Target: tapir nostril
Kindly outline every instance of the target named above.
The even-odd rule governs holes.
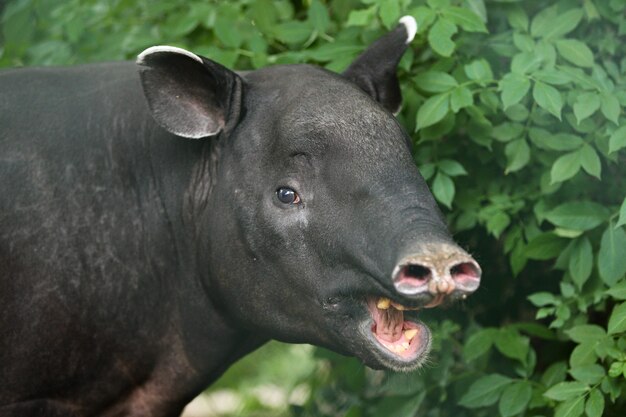
[[[432,272],[430,268],[426,266],[418,264],[408,264],[400,267],[394,277],[394,284],[399,292],[407,294],[415,294],[424,291],[428,283],[432,278]]]
[[[450,276],[458,288],[467,291],[473,291],[478,288],[480,282],[481,272],[480,268],[473,262],[462,262],[454,265],[450,268]]]

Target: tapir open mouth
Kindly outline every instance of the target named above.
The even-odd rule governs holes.
[[[411,370],[419,367],[425,360],[431,344],[431,334],[429,329],[415,317],[420,308],[405,306],[384,297],[368,297],[366,302],[371,318],[368,337],[376,351],[373,352],[384,365],[396,370]]]

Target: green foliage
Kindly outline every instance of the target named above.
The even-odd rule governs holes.
[[[292,408],[292,415],[335,416],[515,416],[626,416],[626,71],[626,2],[622,0],[398,0],[257,0],[211,1],[69,0],[9,0],[2,15],[1,66],[70,64],[113,59],[131,59],[144,48],[156,44],[171,44],[188,48],[237,69],[251,69],[279,63],[311,62],[339,72],[368,44],[394,25],[400,16],[411,13],[419,23],[418,33],[399,69],[405,103],[398,117],[415,141],[415,160],[442,206],[459,241],[472,248],[484,268],[483,287],[463,305],[443,311],[423,311],[424,320],[435,329],[434,349],[429,364],[418,374],[402,375],[364,369],[357,361],[317,349],[318,367],[306,381],[312,392],[307,402]]]

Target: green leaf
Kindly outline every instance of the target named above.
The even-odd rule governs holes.
[[[435,71],[427,71],[415,77],[414,80],[419,88],[424,91],[437,93],[450,91],[458,86],[458,83],[455,78],[443,72]]]
[[[573,39],[563,39],[556,41],[556,47],[560,55],[566,60],[575,65],[583,67],[592,67],[594,63],[594,57],[592,52],[586,44],[580,41]]]
[[[626,224],[626,197],[625,197],[622,203],[619,213],[619,217],[616,226],[615,225],[616,228]]]
[[[505,110],[509,107],[519,102],[527,93],[530,88],[530,80],[525,76],[514,73],[507,73],[502,79],[499,84],[499,88],[501,92],[501,99]]]
[[[467,175],[467,172],[462,165],[458,162],[454,160],[448,159],[443,159],[436,163],[440,170],[446,174],[452,177],[456,176]]]
[[[618,121],[621,110],[620,104],[617,98],[613,95],[609,93],[603,93],[601,100],[601,111],[604,116],[609,120],[618,125],[619,123]]]
[[[554,68],[546,68],[533,72],[532,76],[536,79],[543,82],[554,85],[564,85],[569,83],[572,81],[570,76],[559,70]]]
[[[478,408],[488,406],[493,404],[498,400],[503,389],[513,381],[509,378],[498,374],[490,374],[482,377],[475,381],[469,388],[467,392],[463,395],[459,401],[459,404],[467,408]]]
[[[499,332],[495,340],[496,348],[504,355],[510,358],[519,360],[522,364],[525,360],[529,349],[529,339],[526,337],[519,334],[518,332],[508,328],[502,328]]]
[[[443,119],[449,110],[449,94],[445,93],[446,94],[438,94],[427,99],[419,109],[417,115],[417,124],[416,128],[419,130],[432,125]]]
[[[572,31],[577,27],[583,16],[583,10],[576,8],[563,13],[557,13],[556,9],[552,7],[547,9],[546,9],[536,15],[531,24],[531,34],[535,37],[540,37],[548,39],[560,37]]]
[[[495,329],[483,329],[471,335],[463,345],[463,356],[466,361],[471,361],[485,354],[490,349],[493,344],[494,338],[497,333]]]
[[[599,383],[602,378],[606,375],[605,368],[599,365],[595,364],[591,364],[578,367],[570,369],[570,373],[576,380],[586,384],[593,385]]]
[[[308,39],[312,32],[312,28],[307,22],[293,21],[278,24],[274,26],[273,33],[276,38],[282,42],[288,44],[299,44],[304,42]]]
[[[354,10],[350,12],[346,26],[365,26],[369,24],[373,20],[376,13],[378,6],[374,5],[366,9],[358,10]]]
[[[383,23],[387,29],[390,29],[396,25],[401,15],[400,7],[400,3],[396,1],[390,2],[385,2],[383,6],[379,8],[379,15]]]
[[[466,31],[471,32],[479,32],[488,33],[487,29],[481,18],[470,10],[463,8],[454,6],[450,6],[443,9],[442,10],[443,15]]]
[[[431,48],[437,53],[445,57],[450,57],[456,46],[455,42],[452,41],[452,37],[457,31],[457,26],[450,20],[443,18],[439,18],[435,24],[430,29],[428,35],[428,41]]]
[[[507,144],[505,148],[505,154],[507,158],[507,166],[505,171],[505,175],[506,174],[517,171],[524,167],[530,160],[530,149],[525,139],[521,138],[520,139],[514,140]]]
[[[453,112],[456,113],[461,109],[473,105],[473,97],[472,93],[468,88],[463,86],[454,89],[451,94],[450,99],[450,106]]]
[[[609,335],[620,333],[626,331],[626,302],[624,302],[614,307],[614,308],[609,319],[607,330]]]
[[[586,342],[582,343],[575,347],[570,356],[570,365],[572,368],[575,367],[589,364],[593,364],[597,360],[597,356],[595,352],[595,348],[597,345],[597,341],[592,342]]]
[[[584,93],[577,96],[576,101],[573,107],[574,113],[576,117],[578,125],[582,121],[595,113],[600,107],[600,98],[597,93]]]
[[[561,110],[563,106],[561,95],[557,89],[547,84],[545,84],[539,81],[536,81],[533,90],[533,97],[538,105],[561,120]]]
[[[532,394],[532,384],[528,381],[519,381],[507,386],[504,390],[500,399],[498,408],[502,417],[510,417],[515,415],[521,413],[530,401]]]
[[[543,60],[541,56],[536,53],[526,52],[521,52],[514,56],[511,62],[511,72],[522,75],[526,74],[531,73],[539,69]]]
[[[621,127],[614,131],[609,140],[609,153],[615,152],[625,147],[626,147],[626,125]]]
[[[330,20],[327,8],[318,0],[311,0],[309,9],[308,14],[308,18],[313,26],[318,32],[323,33],[327,30],[330,24]],[[271,3],[269,7],[272,7]]]
[[[588,174],[600,179],[601,173],[601,162],[599,157],[596,151],[589,145],[585,144],[580,150],[581,156],[581,163],[582,167]]]
[[[626,233],[623,228],[614,228],[610,223],[602,236],[597,261],[598,270],[601,278],[607,285],[612,286],[621,278],[626,274]]]
[[[606,331],[601,327],[597,325],[584,324],[575,326],[565,332],[570,338],[572,340],[578,343],[595,342],[602,339],[606,337]]]
[[[576,151],[560,156],[554,163],[551,169],[550,176],[551,174],[551,184],[568,180],[576,174],[580,170],[582,162],[580,153]]]
[[[546,260],[554,258],[560,254],[567,244],[567,241],[551,233],[544,233],[532,239],[526,247],[525,252],[526,257],[530,259],[541,260]]]
[[[553,224],[560,227],[576,230],[589,230],[595,228],[607,219],[608,212],[604,206],[590,201],[576,201],[564,203],[556,207],[545,214],[545,218]]]
[[[605,405],[604,397],[602,393],[599,389],[593,389],[590,393],[587,400],[585,408],[585,412],[588,417],[601,417],[603,413]]]
[[[567,373],[567,364],[563,362],[556,362],[549,366],[543,373],[541,377],[541,383],[546,386],[550,386],[554,385],[559,382],[561,382],[566,379]]]
[[[626,300],[626,281],[624,281],[617,284],[611,288],[606,291],[606,293],[610,295],[614,298],[620,300]]]
[[[554,417],[578,417],[582,415],[584,411],[585,396],[580,396],[566,401],[557,406],[555,412]]]
[[[439,171],[434,178],[432,190],[435,197],[438,201],[446,206],[446,207],[451,208],[453,197],[454,199],[455,189],[454,184],[451,178]]]
[[[571,254],[570,255],[568,268],[574,282],[580,290],[587,280],[590,277],[593,265],[593,258],[592,247],[589,240],[586,236],[576,240],[573,245]]]
[[[534,305],[538,307],[555,304],[556,300],[554,294],[547,292],[539,292],[531,295],[527,297],[530,302]]]
[[[504,211],[499,211],[489,217],[486,224],[487,231],[493,235],[494,237],[498,238],[502,232],[506,229],[510,223],[511,219]]]
[[[468,78],[472,80],[479,81],[488,81],[493,79],[493,74],[490,66],[488,62],[484,59],[477,59],[468,64],[464,66],[464,71]]]
[[[586,384],[576,381],[564,381],[566,382],[561,382],[555,385],[546,391],[543,395],[551,399],[559,401],[563,401],[580,396],[584,393],[590,389]]]

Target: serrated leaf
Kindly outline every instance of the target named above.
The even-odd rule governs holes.
[[[602,393],[599,389],[593,389],[590,393],[587,399],[585,407],[585,412],[588,417],[601,417],[603,414],[605,404],[604,397]]]
[[[587,280],[590,277],[593,265],[593,256],[592,247],[589,240],[586,236],[576,240],[573,245],[571,255],[570,254],[568,269],[573,280],[580,290]]]
[[[600,179],[601,173],[601,162],[599,157],[596,151],[590,145],[586,144],[580,149],[581,157],[581,163],[582,167],[588,174]]]
[[[556,8],[549,8],[537,14],[531,24],[531,34],[535,37],[540,37],[548,39],[555,38],[565,35],[575,29],[578,25],[583,16],[583,11],[580,9],[573,9],[563,13],[557,13]]]
[[[614,307],[608,322],[607,331],[609,335],[620,333],[626,331],[626,302],[624,302]]]
[[[470,10],[464,8],[453,6],[449,6],[442,9],[443,15],[462,28],[466,31],[471,32],[479,32],[488,33],[487,29],[481,18]]]
[[[464,66],[464,71],[468,78],[472,80],[479,81],[487,81],[493,79],[493,74],[490,66],[488,62],[484,59],[477,59],[468,64]]]
[[[458,86],[458,83],[456,79],[448,74],[438,71],[427,71],[415,77],[414,80],[419,88],[424,91],[437,93],[450,91]]]
[[[546,391],[543,395],[551,399],[559,401],[564,401],[579,396],[589,390],[589,387],[585,384],[581,382],[577,381],[564,381],[566,382],[561,382],[555,385]]]
[[[439,171],[434,178],[432,189],[433,194],[438,201],[446,206],[446,207],[451,208],[453,197],[454,199],[455,189],[454,184],[451,178]]]
[[[327,8],[318,0],[311,0],[308,12],[308,18],[313,26],[318,32],[323,33],[327,30],[330,24],[330,20]],[[271,4],[268,6],[273,7]]]
[[[555,411],[554,417],[578,417],[582,415],[584,411],[585,396],[580,396],[566,401],[558,405]]]
[[[431,48],[437,53],[445,57],[450,57],[456,46],[456,45],[452,38],[453,35],[457,33],[457,26],[450,20],[443,18],[439,18],[435,24],[430,29],[428,33],[428,41]]]
[[[621,278],[626,274],[626,233],[623,228],[614,228],[610,223],[602,236],[597,261],[598,270],[601,278],[607,285],[612,286]]]
[[[530,88],[530,80],[525,76],[513,73],[507,73],[502,79],[499,84],[499,88],[501,92],[501,99],[505,110],[509,107],[519,102],[527,93]]]
[[[520,362],[524,363],[529,349],[529,339],[526,337],[521,335],[516,331],[506,328],[502,328],[495,339],[495,344],[498,350],[504,355],[510,358],[519,360]]]
[[[364,26],[368,24],[373,20],[377,10],[378,6],[377,5],[373,5],[368,8],[360,10],[353,10],[350,12],[346,26]]]
[[[583,67],[592,67],[594,63],[594,58],[593,53],[586,44],[578,40],[572,39],[562,39],[556,41],[556,47],[560,55],[566,60],[575,65]]]
[[[579,95],[576,100],[576,102],[573,107],[574,113],[576,117],[578,125],[585,119],[589,117],[595,113],[600,107],[600,98],[597,93],[585,93]]]
[[[572,376],[578,381],[586,384],[593,385],[599,383],[600,381],[606,374],[605,368],[599,365],[595,364],[590,364],[573,368],[569,371]]]
[[[619,217],[616,226],[615,225],[616,228],[626,224],[626,198],[624,198],[619,213]]]
[[[536,80],[533,90],[533,97],[538,105],[561,120],[561,110],[563,106],[561,95],[557,89],[547,84],[537,81]]]
[[[617,125],[620,123],[618,121],[621,110],[621,106],[617,98],[613,95],[608,93],[603,93],[601,100],[601,111],[604,116],[610,121],[611,121]]]
[[[534,305],[538,307],[549,305],[553,305],[556,301],[554,294],[547,292],[538,292],[527,297],[530,302]]]
[[[490,349],[493,344],[494,337],[496,333],[495,329],[483,329],[469,337],[463,346],[463,356],[466,361],[471,361],[483,355]]]
[[[613,132],[609,140],[609,153],[615,152],[625,147],[626,147],[626,126],[622,126]]]
[[[510,378],[497,374],[492,374],[480,378],[473,383],[459,401],[459,404],[467,408],[476,408],[488,406],[493,404],[497,401],[501,393],[506,386],[512,382]]]
[[[452,90],[450,97],[450,106],[453,112],[456,113],[461,109],[473,105],[473,96],[471,91],[467,87],[463,86],[462,87],[458,87]]]
[[[591,201],[575,201],[561,204],[545,214],[545,218],[553,224],[562,227],[577,230],[589,230],[595,228],[607,219],[608,212],[604,206]]]
[[[579,152],[575,151],[561,156],[554,163],[551,169],[550,175],[551,177],[551,184],[568,180],[576,174],[581,169],[581,156]]]
[[[554,258],[560,254],[567,244],[567,241],[551,233],[544,233],[531,240],[525,249],[526,258],[538,260],[546,260]]]
[[[575,326],[565,332],[570,338],[572,340],[578,343],[595,342],[602,339],[602,338],[606,337],[606,331],[601,327],[597,325],[589,324]]]
[[[517,171],[527,165],[530,160],[530,149],[525,139],[521,138],[520,139],[514,140],[507,144],[505,148],[505,154],[507,158],[507,164],[505,174]]]
[[[448,175],[452,177],[456,176],[467,175],[467,172],[462,165],[458,162],[454,160],[448,159],[444,159],[436,163],[441,171]]]
[[[400,2],[391,1],[393,2],[385,2],[383,6],[379,8],[379,15],[383,23],[387,29],[390,29],[396,25],[398,20],[401,15],[400,6]]]
[[[504,390],[500,399],[498,407],[502,417],[510,417],[520,413],[524,410],[530,401],[532,394],[532,384],[528,381],[519,381],[507,386]]]
[[[624,281],[617,284],[611,288],[606,291],[606,293],[610,295],[614,298],[620,300],[626,300],[626,281]]]
[[[446,94],[439,94],[431,97],[425,101],[418,111],[417,116],[417,129],[422,129],[438,122],[445,117],[449,109],[449,94],[445,93]]]

